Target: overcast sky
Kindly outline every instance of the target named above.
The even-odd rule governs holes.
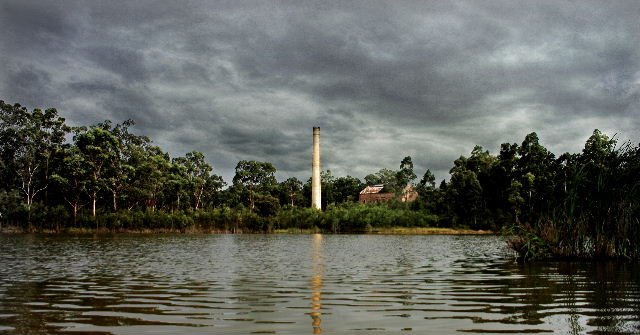
[[[439,179],[446,178],[455,158],[469,154],[476,143],[497,154],[501,142],[521,143],[527,133],[537,132],[543,144],[554,153],[579,152],[594,128],[637,144],[640,132],[640,1],[324,1],[50,1],[0,0],[0,99],[32,108],[56,107],[71,125],[88,125],[108,119],[118,122],[134,118],[136,133],[146,135],[174,157],[193,150],[203,151],[216,172],[230,184],[238,160],[270,161],[277,167],[279,181],[293,175],[305,181],[311,176],[312,126],[321,126],[323,169],[330,169],[336,177],[350,175],[361,178],[382,168],[398,169],[403,156],[412,156],[419,177],[430,168]]]

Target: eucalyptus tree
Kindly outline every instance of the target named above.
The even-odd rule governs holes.
[[[357,178],[347,175],[349,176],[336,178],[333,182],[333,193],[334,199],[337,204],[347,202],[357,202],[358,200],[359,192],[365,187],[363,183]]]
[[[438,189],[436,188],[435,177],[431,171],[428,168],[421,179],[416,186],[416,190],[419,196],[419,202],[425,205],[433,211],[435,211],[437,206],[440,201],[439,197],[440,193]]]
[[[177,210],[182,210],[185,203],[189,206],[189,201],[190,195],[188,178],[186,168],[181,162],[181,160],[172,159],[167,176],[167,190],[164,195],[167,203],[169,203],[172,211]]]
[[[119,158],[119,142],[117,137],[111,132],[111,121],[106,121],[92,126],[87,129],[79,129],[74,136],[74,144],[78,149],[83,161],[86,165],[89,177],[86,187],[87,191],[91,200],[92,216],[96,217],[96,206],[98,198],[100,192],[105,191],[109,186],[110,182],[109,178],[110,171],[116,163]]]
[[[432,172],[428,169],[427,169],[417,186],[417,190],[420,196],[427,197],[429,193],[435,189],[435,177]]]
[[[36,108],[31,112],[18,104],[12,106],[0,101],[0,106],[2,113],[0,120],[0,139],[2,143],[0,150],[2,160],[3,176],[9,180],[5,185],[11,188],[16,185],[23,193],[28,214],[29,229],[31,229],[31,208],[36,198],[40,193],[45,193],[50,184],[52,172],[51,165],[52,161],[58,157],[64,147],[65,135],[71,130],[65,123],[65,119],[59,116],[56,109],[50,108],[44,111]]]
[[[221,176],[214,174],[210,174],[206,179],[203,197],[203,203],[211,207],[216,207],[223,204],[223,200],[220,194],[222,190],[226,185],[226,183]]]
[[[63,163],[57,174],[53,177],[61,191],[65,202],[71,207],[73,220],[73,225],[76,226],[77,222],[78,212],[86,203],[86,199],[85,195],[88,194],[88,182],[90,179],[89,165],[85,162],[84,156],[76,145],[66,149],[64,153]]]
[[[326,208],[330,204],[335,204],[334,187],[335,178],[332,173],[328,168],[327,170],[321,171],[321,195],[322,205],[321,203],[322,208]]]
[[[410,156],[406,156],[400,163],[400,169],[396,173],[396,182],[398,187],[398,191],[402,192],[402,191],[407,185],[412,184],[417,177],[413,170],[414,166],[412,160]]]
[[[12,190],[16,190],[20,188],[17,173],[16,175],[17,166],[15,158],[17,152],[24,142],[24,138],[21,135],[22,130],[25,126],[28,112],[25,108],[18,104],[10,105],[1,100],[0,101],[0,187],[7,191]]]
[[[192,199],[192,205],[195,211],[201,209],[203,205],[203,198],[205,191],[205,187],[210,176],[210,174],[213,169],[211,165],[206,162],[204,154],[196,151],[193,151],[188,153],[183,157],[174,158],[173,162],[183,166],[188,185]]]
[[[285,201],[283,202],[288,202],[293,207],[295,206],[296,200],[299,196],[302,191],[303,187],[302,182],[298,178],[294,177],[290,177],[284,181],[279,184],[279,188],[282,195]]]
[[[65,118],[59,116],[56,108],[47,108],[44,112],[36,108],[30,116],[33,124],[32,130],[35,134],[33,146],[34,144],[38,149],[37,158],[43,166],[41,176],[42,182],[45,187],[45,203],[48,203],[48,187],[54,170],[53,165],[54,161],[60,159],[62,151],[68,146],[65,142],[65,137],[72,130],[65,122]]]
[[[500,151],[496,161],[491,169],[489,179],[491,182],[491,186],[487,193],[491,195],[490,202],[495,215],[497,219],[503,222],[513,222],[519,214],[520,209],[522,205],[519,200],[521,199],[520,193],[522,186],[516,174],[516,168],[519,157],[518,154],[518,144],[504,143],[500,147]]]
[[[467,225],[475,229],[479,228],[479,224],[478,220],[481,218],[483,206],[483,192],[482,187],[477,177],[476,171],[468,169],[468,158],[462,156],[454,161],[454,166],[450,171],[451,179],[447,187],[447,198],[451,205],[453,212],[449,214],[454,218],[454,223]]]
[[[114,159],[107,178],[108,182],[107,187],[111,194],[113,211],[118,211],[118,203],[127,197],[127,191],[131,186],[131,181],[138,167],[136,164],[145,163],[138,157],[133,157],[144,152],[159,148],[151,148],[151,141],[148,137],[136,135],[130,132],[128,129],[136,124],[133,120],[129,119],[109,129],[117,141],[116,157]]]
[[[277,184],[275,176],[276,169],[270,162],[264,162],[241,160],[237,165],[235,169],[235,175],[233,179],[233,186],[240,193],[245,195],[249,203],[249,207],[253,210],[256,204],[256,199],[260,196],[269,195],[270,193]]]
[[[518,149],[519,158],[517,161],[517,175],[525,193],[525,206],[527,210],[526,220],[530,222],[535,222],[543,214],[549,213],[551,209],[552,198],[554,186],[553,182],[555,178],[554,175],[553,163],[556,157],[542,145],[540,145],[538,135],[534,132],[527,135]]]
[[[162,151],[159,147],[151,145],[144,145],[140,146],[135,146],[131,154],[130,163],[134,170],[130,178],[132,198],[136,200],[130,202],[131,206],[143,204],[147,210],[154,211],[156,210],[165,190],[171,186],[169,181],[171,177],[170,172],[172,165],[168,154]]]

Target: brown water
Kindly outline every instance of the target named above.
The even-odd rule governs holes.
[[[84,237],[19,235],[0,237],[0,334],[373,334],[547,333],[568,334],[640,334],[640,268],[636,265],[625,263],[576,263],[558,262],[516,265],[501,238],[493,236],[382,236],[348,235],[213,235],[110,236]]]

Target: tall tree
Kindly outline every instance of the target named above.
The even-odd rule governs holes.
[[[302,191],[303,185],[299,179],[294,177],[290,177],[284,181],[279,184],[281,192],[286,198],[292,207],[295,206],[295,201],[298,197]]]
[[[193,207],[196,211],[202,208],[203,204],[203,198],[207,181],[210,177],[210,174],[213,169],[205,160],[204,153],[193,151],[188,153],[183,157],[175,158],[174,163],[181,164],[184,168],[191,193],[193,201],[192,203]]]
[[[358,200],[359,192],[364,188],[364,184],[357,178],[350,176],[344,177],[339,177],[334,180],[333,185],[333,190],[334,198],[336,203],[353,202],[357,202]]]
[[[22,130],[27,124],[27,117],[28,113],[27,109],[18,104],[10,105],[1,100],[0,101],[0,187],[8,191],[15,189],[19,189],[20,185],[18,179],[16,161],[16,152],[22,147],[25,140],[21,134]]]
[[[484,193],[490,195],[489,201],[493,210],[495,215],[499,217],[498,221],[505,222],[510,222],[517,221],[516,216],[519,216],[520,206],[520,191],[522,186],[516,174],[516,169],[519,157],[517,144],[503,143],[500,148],[500,152],[498,156],[495,164],[491,170],[489,178],[491,184]]]
[[[159,199],[162,197],[163,191],[170,186],[169,182],[171,165],[169,155],[165,153],[157,146],[146,145],[144,146],[135,146],[136,150],[132,151],[130,163],[133,169],[133,173],[131,173],[130,180],[133,196],[136,200],[136,203],[143,203],[147,210],[154,211],[157,209]]]
[[[145,136],[138,136],[130,132],[128,129],[136,124],[133,120],[129,119],[120,124],[118,124],[110,130],[117,141],[117,148],[116,153],[117,157],[114,158],[113,163],[109,171],[107,187],[111,193],[112,203],[112,209],[117,212],[119,196],[131,185],[131,180],[135,172],[135,166],[132,165],[134,158],[133,156],[147,150],[151,142],[149,138]]]
[[[87,190],[91,199],[92,211],[92,216],[96,217],[96,208],[98,197],[100,192],[106,190],[109,184],[108,176],[110,167],[111,169],[119,157],[119,145],[117,137],[111,131],[111,121],[106,121],[85,129],[78,129],[74,137],[74,142],[82,156],[82,160],[86,163],[89,175],[89,179],[87,185]]]
[[[467,225],[474,229],[482,228],[481,224],[478,220],[482,218],[482,188],[474,171],[463,169],[452,174],[448,189],[450,193],[450,197],[453,201],[453,207],[455,211],[454,216],[458,218],[459,223]]]
[[[431,171],[428,168],[420,181],[417,186],[416,190],[421,198],[428,204],[432,199],[433,194],[436,189],[435,184],[435,177]]]
[[[264,162],[241,160],[237,165],[235,169],[235,175],[233,179],[233,186],[240,192],[246,194],[249,205],[252,210],[254,209],[257,197],[261,195],[269,194],[273,188],[277,183],[275,176],[276,169],[270,162]]]
[[[53,176],[60,186],[64,199],[72,209],[73,225],[76,226],[79,209],[84,206],[86,198],[83,199],[83,195],[87,192],[87,185],[90,178],[88,165],[84,160],[84,156],[76,146],[74,146],[65,150],[63,164],[58,173]]]
[[[524,140],[518,151],[519,155],[518,163],[517,167],[518,179],[522,185],[527,197],[525,197],[525,208],[528,210],[524,216],[526,221],[533,222],[537,221],[541,214],[545,214],[550,212],[554,187],[553,183],[555,170],[553,169],[554,155],[539,143],[539,139],[536,133],[534,132],[525,136]]]
[[[56,109],[50,108],[44,111],[36,108],[31,112],[18,104],[12,106],[0,101],[0,107],[3,113],[0,117],[0,139],[3,143],[0,147],[0,155],[2,159],[2,174],[9,180],[5,185],[9,186],[17,184],[23,193],[28,214],[29,229],[31,229],[31,208],[37,196],[46,191],[49,186],[52,173],[51,164],[54,159],[58,157],[63,148],[64,139],[70,128],[65,123],[65,119],[59,116]],[[15,179],[17,183],[10,182]]]
[[[203,203],[207,204],[212,207],[215,207],[222,204],[223,200],[221,197],[221,192],[226,183],[221,176],[214,174],[210,174],[207,179],[205,183],[205,191],[203,197],[204,198]]]
[[[185,202],[184,199],[189,199],[189,185],[186,169],[186,167],[174,159],[169,167],[167,185],[168,191],[165,195],[168,203],[171,203],[171,210],[182,210]]]
[[[413,170],[414,164],[413,166],[412,160],[410,156],[406,156],[400,163],[400,168],[396,174],[396,182],[400,191],[409,184],[413,184],[413,182],[416,178],[416,175]]]
[[[330,170],[321,171],[321,193],[322,205],[321,203],[322,208],[326,208],[330,204],[335,204],[334,189],[334,184],[335,178]]]

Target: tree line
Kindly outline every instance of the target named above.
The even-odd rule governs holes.
[[[565,153],[557,157],[542,145],[536,133],[528,133],[521,144],[503,143],[497,156],[479,146],[454,161],[449,180],[442,180],[437,186],[434,175],[428,169],[418,181],[411,157],[404,157],[397,170],[384,168],[361,179],[350,176],[334,176],[329,169],[321,172],[323,212],[310,210],[311,180],[304,182],[294,177],[278,182],[275,177],[276,169],[272,163],[246,160],[238,162],[232,182],[229,186],[213,169],[201,152],[193,151],[181,157],[172,157],[146,137],[131,132],[134,122],[130,119],[116,125],[109,120],[89,126],[70,127],[54,108],[30,111],[18,104],[10,105],[0,100],[0,222],[29,231],[46,229],[63,230],[67,228],[148,229],[182,230],[192,228],[216,231],[269,231],[275,229],[313,229],[330,232],[360,232],[378,226],[425,226],[460,227],[509,232],[511,246],[524,257],[639,257],[640,148],[629,143],[620,143],[595,129],[581,153]],[[416,202],[369,205],[358,205],[358,194],[366,185],[385,184],[385,191],[400,194],[407,184],[413,184],[420,196]]]
[[[510,237],[509,244],[522,258],[640,258],[640,158],[640,146],[634,146],[629,142],[621,143],[596,129],[587,140],[581,153],[565,153],[557,157],[541,144],[536,133],[528,133],[520,145],[513,143],[503,143],[497,156],[492,155],[481,147],[476,145],[468,157],[462,156],[454,161],[449,182],[442,182],[436,189],[433,177],[427,172],[419,184],[419,188],[429,210],[439,215],[444,225],[463,225],[475,228],[501,229]]]

